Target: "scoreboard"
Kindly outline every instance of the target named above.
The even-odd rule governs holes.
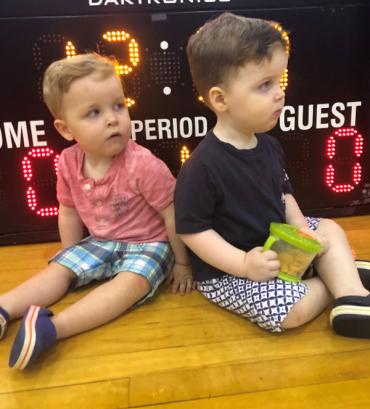
[[[285,150],[287,170],[292,182],[297,201],[306,215],[339,216],[370,213],[370,107],[369,103],[370,85],[369,72],[370,5],[368,1],[268,0],[67,0],[56,2],[45,0],[2,0],[0,8],[0,48],[1,52],[0,79],[0,244],[8,244],[52,240],[57,238],[56,168],[59,154],[68,144],[53,127],[53,120],[42,100],[41,82],[44,70],[54,60],[90,51],[115,56],[119,63],[132,122],[132,138],[152,151],[166,162],[176,176],[183,162],[215,122],[215,117],[202,102],[192,83],[185,53],[186,44],[190,35],[207,20],[226,10],[242,15],[273,20],[280,24],[289,36],[291,47],[289,66],[284,81],[286,104],[277,126],[270,133],[277,137]]]

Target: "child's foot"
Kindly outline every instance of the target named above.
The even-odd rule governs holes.
[[[358,272],[363,285],[366,289],[370,291],[370,262],[365,260],[356,260],[355,263],[357,267]]]
[[[37,357],[42,352],[53,346],[56,342],[56,329],[50,318],[53,314],[47,309],[37,306],[30,306],[26,311],[24,315],[19,329],[13,344],[9,360],[9,366],[14,368],[23,369],[30,365]]]
[[[370,339],[370,295],[366,296],[346,296],[338,298],[334,301],[334,306],[330,314],[330,322],[335,332],[342,336],[358,338],[365,338]]]
[[[7,326],[10,319],[9,314],[4,309],[0,307],[0,340],[3,338],[6,332]]]

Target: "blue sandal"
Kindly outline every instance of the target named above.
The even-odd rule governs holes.
[[[19,329],[13,344],[9,360],[9,366],[13,368],[23,369],[30,365],[42,352],[52,347],[56,342],[56,329],[50,318],[54,314],[47,309],[37,306],[30,306],[26,311],[24,315]]]

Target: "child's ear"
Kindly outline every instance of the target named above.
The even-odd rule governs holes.
[[[209,102],[210,104],[216,112],[223,112],[227,110],[227,106],[225,96],[225,92],[221,87],[215,86],[210,89],[208,94],[209,98]]]
[[[73,141],[74,139],[74,138],[67,125],[62,119],[55,119],[54,122],[54,126],[56,129],[61,135],[63,137],[68,141]]]

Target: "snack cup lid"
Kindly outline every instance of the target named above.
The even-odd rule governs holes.
[[[318,253],[322,251],[322,247],[320,243],[316,240],[310,237],[307,234],[300,232],[298,228],[289,224],[277,223],[272,222],[270,225],[270,231],[273,235],[286,242],[293,246],[311,253]]]

